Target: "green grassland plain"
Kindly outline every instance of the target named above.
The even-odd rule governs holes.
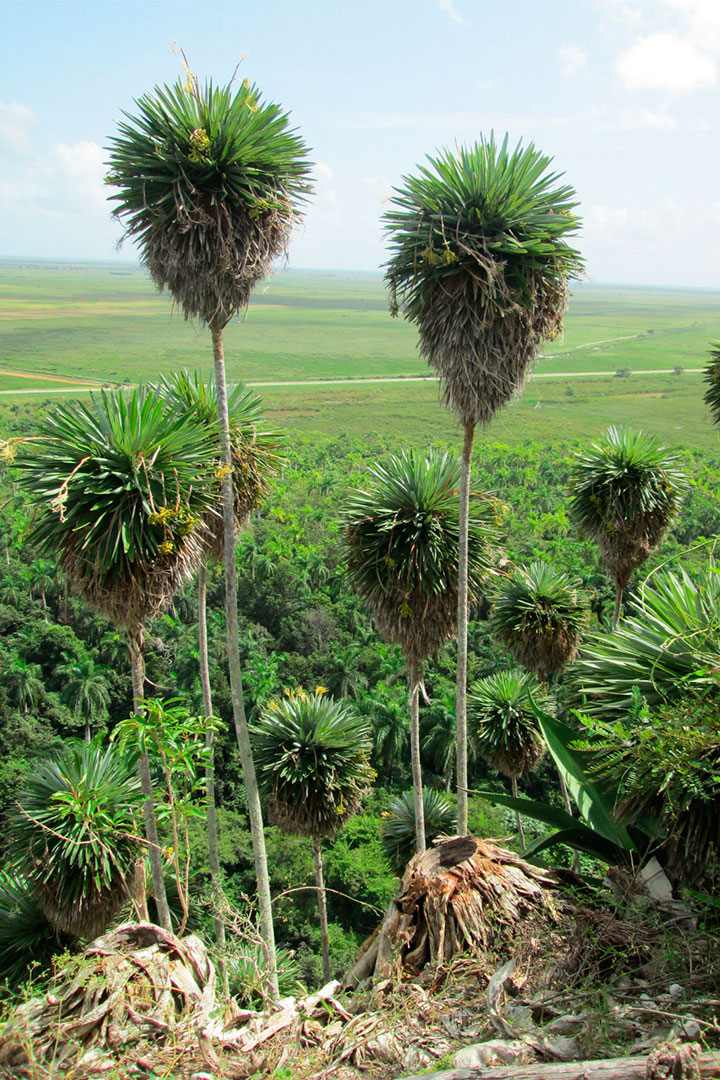
[[[453,418],[438,406],[438,387],[418,353],[416,330],[402,319],[390,319],[380,274],[281,271],[256,293],[246,316],[232,321],[225,334],[228,377],[260,385],[270,417],[293,431],[389,432],[416,446],[452,438],[457,431]],[[700,370],[706,362],[709,341],[720,336],[720,291],[647,289],[582,283],[574,288],[563,337],[544,347],[531,378],[517,401],[501,412],[481,439],[511,443],[531,439],[549,442],[587,440],[611,422],[624,422],[649,429],[669,443],[718,451],[718,437],[704,411]],[[53,401],[90,384],[133,383],[184,367],[211,370],[209,333],[173,311],[169,298],[158,294],[145,272],[131,264],[57,263],[9,260],[0,262],[0,386],[2,407],[24,400]],[[620,367],[633,370],[629,379],[614,375]]]

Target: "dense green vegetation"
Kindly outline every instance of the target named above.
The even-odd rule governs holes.
[[[324,842],[331,962],[336,972],[345,967],[360,938],[373,928],[395,884],[382,844],[383,823],[394,798],[410,789],[408,712],[401,650],[383,643],[346,578],[340,540],[339,507],[349,491],[363,484],[370,466],[399,448],[398,438],[375,435],[361,441],[344,434],[332,437],[316,433],[312,439],[296,437],[288,447],[288,464],[238,540],[237,564],[246,706],[251,720],[287,689],[325,687],[332,696],[348,698],[373,728],[372,764],[377,774],[374,792],[333,841]],[[33,509],[18,495],[11,463],[5,477],[0,558],[0,670],[0,814],[6,835],[19,789],[37,757],[86,734],[101,739],[132,712],[132,688],[124,635],[69,591],[67,579],[28,539]],[[487,444],[475,455],[474,481],[505,504],[501,543],[511,566],[545,560],[578,580],[591,597],[591,630],[609,626],[615,592],[592,543],[579,539],[569,521],[566,491],[574,448],[527,443],[515,447]],[[279,944],[295,950],[303,978],[314,982],[321,975],[311,842],[269,826],[266,833]],[[693,580],[701,581],[720,527],[720,509],[714,496],[720,461],[711,455],[686,450],[681,454],[684,470],[696,480],[661,546],[641,570],[654,581],[658,567],[682,565]],[[191,711],[203,711],[197,659],[195,587],[191,582],[177,594],[171,607],[148,626],[146,636],[147,677],[157,696],[185,698]],[[217,793],[221,861],[230,900],[243,908],[255,889],[243,789],[234,734],[224,725],[217,737]],[[452,645],[443,647],[426,665],[425,684],[429,701],[421,707],[424,783],[441,791],[452,768],[454,659]],[[211,680],[215,710],[227,725],[232,712],[224,648],[221,577],[212,566],[208,572],[208,628]],[[490,591],[471,612],[469,683],[516,664],[490,633]],[[211,927],[208,851],[203,819],[190,817],[192,922]],[[470,826],[483,834],[507,835],[513,828],[511,815],[471,799]],[[561,804],[552,763],[545,759],[537,772],[520,782],[523,794]],[[41,413],[22,407],[4,429],[4,436],[42,429]],[[505,782],[478,758],[471,760],[471,786],[504,789]],[[625,602],[630,610],[640,595],[637,577],[629,583]],[[574,701],[568,681],[560,682],[561,701]],[[158,808],[166,835],[170,816]]]

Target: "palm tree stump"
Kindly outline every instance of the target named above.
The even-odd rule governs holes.
[[[468,835],[438,842],[436,846],[412,858],[405,871],[398,895],[389,905],[383,923],[363,945],[344,981],[345,987],[354,988],[366,979],[380,980],[392,977],[398,967],[415,974],[429,964],[437,965],[447,963],[458,953],[477,955],[495,952],[500,928],[504,946],[510,955],[515,934],[532,919],[549,928],[557,919],[550,890],[560,886],[560,879],[553,871],[533,866],[494,842],[481,840]]]

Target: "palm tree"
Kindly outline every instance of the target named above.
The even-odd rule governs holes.
[[[547,704],[532,674],[520,670],[498,671],[475,683],[469,698],[470,713],[473,724],[473,745],[476,753],[492,767],[510,778],[513,796],[518,797],[518,781],[537,767],[545,752],[545,745],[539,730],[532,700],[539,705]],[[516,810],[516,822],[521,845],[525,846],[524,832],[520,815]]]
[[[34,595],[39,594],[44,617],[47,623],[47,611],[46,596],[55,586],[55,568],[52,562],[46,559],[39,558],[34,561],[28,569],[31,593]]]
[[[361,713],[369,718],[372,730],[373,746],[373,760],[378,770],[391,784],[397,763],[403,759],[408,748],[409,734],[408,714],[405,702],[384,683],[379,681],[370,692],[363,692],[357,702],[357,706]]]
[[[391,643],[399,645],[406,661],[411,722],[411,750],[417,851],[425,850],[419,727],[419,693],[422,682],[424,661],[452,636],[456,626],[458,578],[458,525],[457,492],[461,473],[456,459],[449,454],[430,453],[426,458],[409,451],[391,458],[386,465],[372,467],[368,487],[350,494],[344,512],[344,529],[350,580],[371,611],[380,633]],[[488,548],[491,535],[489,501],[474,491],[469,522],[469,595],[476,597],[489,564]]]
[[[438,697],[434,697],[426,709],[423,746],[437,770],[444,778],[446,794],[450,792],[453,772],[455,766],[457,742],[456,737],[455,694],[453,690],[446,690]]]
[[[392,802],[382,830],[382,846],[395,872],[401,875],[414,852],[415,826],[415,806],[413,794],[407,791]],[[434,789],[423,789],[423,816],[427,838],[429,842],[444,834],[453,834],[457,828],[455,809],[447,796]]]
[[[39,664],[31,663],[19,656],[14,656],[4,667],[2,674],[5,681],[11,688],[17,705],[22,709],[23,715],[27,716],[28,708],[35,708],[44,695],[44,684],[42,678],[42,670]]]
[[[202,523],[213,505],[217,483],[211,470],[217,449],[204,430],[157,395],[142,389],[126,394],[119,390],[92,396],[88,405],[75,402],[59,405],[46,419],[46,436],[17,461],[21,482],[38,505],[33,534],[38,545],[56,558],[77,592],[127,633],[136,711],[144,698],[143,626],[167,604],[177,587],[193,573],[203,551]],[[147,753],[138,762],[145,797],[144,814],[153,878],[153,890],[162,924],[170,928]]]
[[[270,477],[278,470],[282,460],[277,451],[281,437],[263,429],[262,399],[241,384],[227,386],[228,423],[231,437],[235,530],[239,531],[268,490]],[[204,381],[200,373],[181,371],[168,378],[162,377],[158,389],[170,402],[187,411],[194,421],[204,427],[216,442],[218,457],[222,454],[218,414],[218,400],[214,379]],[[210,718],[213,714],[209,671],[206,604],[207,588],[207,560],[222,561],[224,557],[224,521],[221,515],[212,512],[207,518],[206,556],[201,560],[198,572],[198,641],[200,677],[205,715]],[[214,771],[214,749],[215,729],[209,724],[206,736],[209,758],[206,770],[207,823],[210,867],[213,888],[218,892],[221,882],[217,832]],[[224,923],[217,917],[215,923],[216,938],[222,949],[225,942]]]
[[[572,686],[581,700],[584,713],[609,721],[624,720],[632,706],[635,687],[652,709],[680,699],[689,694],[709,694],[716,700],[719,686],[720,650],[717,628],[720,623],[720,580],[713,569],[693,580],[684,570],[677,573],[656,574],[642,586],[639,596],[631,601],[630,612],[614,632],[603,630],[592,635],[585,643],[573,670]]]
[[[545,563],[535,561],[527,568],[517,568],[499,584],[491,619],[491,629],[508,649],[514,660],[530,671],[542,682],[547,682],[559,669],[573,660],[577,654],[582,629],[587,619],[587,612],[579,582]]]
[[[277,104],[263,102],[258,89],[245,79],[234,93],[232,83],[224,87],[200,83],[188,70],[186,82],[159,88],[135,101],[139,113],[119,125],[119,134],[111,140],[109,181],[117,187],[114,215],[123,222],[126,236],[138,242],[141,258],[159,289],[167,288],[187,319],[197,317],[212,331],[219,422],[225,472],[222,482],[223,501],[226,622],[232,699],[248,802],[258,887],[261,930],[267,948],[272,994],[277,995],[271,903],[259,797],[244,708],[238,639],[232,439],[229,421],[222,332],[234,315],[246,308],[253,287],[268,274],[275,259],[286,252],[294,223],[310,190],[306,145],[289,126],[289,118]]]
[[[720,424],[720,341],[711,341],[710,360],[704,370],[703,379],[708,384],[704,396],[704,400],[710,412],[711,418],[714,424]]]
[[[347,705],[317,692],[312,695],[298,692],[266,708],[253,727],[252,734],[259,779],[271,820],[286,832],[312,837],[320,916],[324,978],[330,980],[330,969],[326,893],[323,877],[321,839],[334,837],[339,829],[360,807],[362,798],[374,775],[367,760],[371,749],[369,725]]]
[[[531,145],[510,150],[507,135],[501,144],[491,139],[431,158],[395,190],[391,209],[384,215],[392,252],[386,270],[393,315],[400,311],[420,328],[420,352],[439,373],[444,403],[456,412],[464,432],[460,502],[460,543],[458,599],[457,744],[458,830],[467,832],[467,720],[466,709],[468,596],[467,586],[467,523],[472,447],[476,425],[489,423],[496,411],[517,393],[536,355],[538,344],[558,334],[567,300],[567,281],[583,267],[580,256],[563,238],[578,229],[575,194],[569,185],[558,186],[559,174],[549,172],[550,160]]]
[[[592,444],[586,452],[577,454],[571,474],[569,513],[571,519],[584,535],[597,542],[602,560],[615,581],[616,599],[612,625],[616,629],[620,616],[623,593],[634,570],[641,566],[659,545],[672,519],[677,513],[688,481],[679,464],[679,458],[649,434],[611,426],[600,442]]]
[[[112,747],[103,750],[91,744],[73,745],[31,769],[20,793],[12,831],[12,850],[37,904],[56,930],[89,940],[103,932],[116,914],[135,893],[135,872],[143,851],[136,835],[135,818],[143,799],[143,791],[135,772],[135,762]]]
[[[62,694],[63,699],[69,704],[75,716],[84,720],[86,743],[91,741],[90,722],[92,717],[104,719],[107,715],[110,698],[107,680],[107,669],[96,663],[95,659],[86,653],[76,658],[64,653],[65,663],[57,667],[57,673],[65,678]]]

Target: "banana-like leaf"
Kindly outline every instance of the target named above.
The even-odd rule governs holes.
[[[613,818],[613,802],[603,792],[599,785],[591,780],[586,769],[586,757],[582,752],[572,749],[572,743],[578,739],[578,734],[567,725],[534,706],[539,725],[550,752],[585,823],[610,842],[624,848],[636,849],[625,826],[617,823]]]
[[[560,844],[566,844],[575,850],[583,852],[610,865],[625,864],[630,861],[631,852],[617,844],[613,843],[598,833],[577,821],[574,826],[560,830],[547,837],[542,838],[529,845],[523,852],[523,857],[529,859]]]
[[[505,794],[491,791],[475,791],[470,793],[481,797],[491,803],[509,808],[557,829],[565,829],[574,827],[578,824],[577,820],[565,811],[548,803],[510,796]]]

